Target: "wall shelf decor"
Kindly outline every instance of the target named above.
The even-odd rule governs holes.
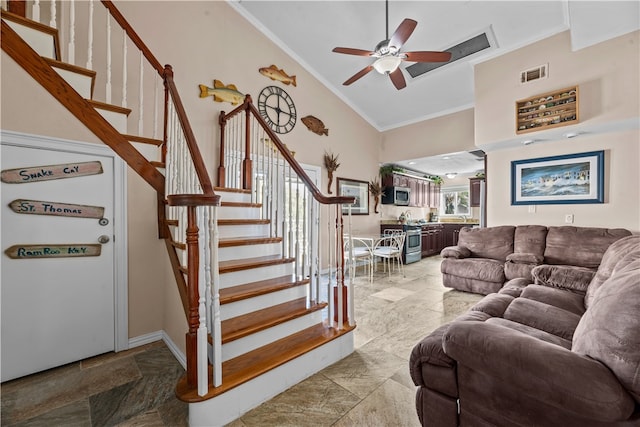
[[[579,121],[579,99],[578,86],[573,86],[568,88],[558,90],[530,97],[522,100],[516,101],[516,134],[520,134],[575,124]]]

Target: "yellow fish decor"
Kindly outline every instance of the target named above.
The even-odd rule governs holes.
[[[200,91],[200,98],[205,98],[208,96],[212,96],[214,101],[219,102],[228,102],[234,105],[244,102],[245,95],[239,92],[234,84],[224,85],[220,80],[213,80],[214,87],[212,88],[202,84],[199,85]]]
[[[282,69],[278,69],[277,65],[272,65],[269,67],[265,67],[259,68],[259,73],[275,81],[279,81],[287,85],[297,86],[296,80],[296,76],[290,76]]]
[[[311,115],[302,118],[301,120],[304,125],[311,131],[319,135],[324,135],[328,136],[329,130],[325,127],[323,122],[319,119]]]

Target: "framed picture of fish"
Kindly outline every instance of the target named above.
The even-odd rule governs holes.
[[[355,203],[351,207],[351,215],[369,215],[369,183],[365,181],[337,177],[337,192],[338,196],[346,196],[355,197]],[[348,214],[348,206],[344,205],[342,207],[342,214],[344,215]]]
[[[548,204],[577,204],[604,203],[604,151],[596,151],[549,157],[520,160],[511,162],[511,205]]]

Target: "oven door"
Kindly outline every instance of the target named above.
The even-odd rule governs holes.
[[[406,230],[405,247],[404,249],[405,253],[405,262],[406,264],[418,261],[421,259],[421,229],[417,229],[413,230]]]

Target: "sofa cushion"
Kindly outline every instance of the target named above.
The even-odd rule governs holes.
[[[503,285],[503,286],[498,292],[501,294],[506,294],[511,296],[516,297],[520,296],[522,292],[531,282],[531,280],[523,278],[514,278],[516,279],[511,279]]]
[[[624,237],[631,235],[630,231],[623,229],[613,229],[590,227],[558,226],[560,227],[549,227],[546,239],[546,247],[544,253],[546,264],[559,264],[593,268],[598,267],[605,252],[612,243]]]
[[[509,306],[505,312],[503,318],[516,322],[541,330],[568,340],[572,339],[574,331],[580,320],[580,316],[563,309],[537,301],[524,298],[516,298]]]
[[[546,226],[536,225],[521,225],[516,227],[514,234],[514,253],[526,253],[541,257],[544,255],[546,243],[546,238],[548,230]]]
[[[633,253],[635,257],[640,257],[640,251],[636,251],[640,246],[640,235],[633,235],[621,239],[611,244],[604,255],[595,276],[590,284],[585,297],[585,306],[589,306],[594,295],[600,287],[611,275],[618,266],[619,262],[624,261],[620,266],[620,269],[624,263],[633,261],[629,256]]]
[[[441,272],[444,274],[450,274],[458,277],[475,279],[488,282],[503,283],[505,278],[504,273],[503,263],[492,259],[474,258],[467,258],[465,259],[443,259],[441,266]]]
[[[444,258],[455,258],[457,259],[470,257],[471,255],[470,250],[464,247],[456,246],[445,247],[441,252],[441,256]]]
[[[485,313],[492,317],[502,317],[507,308],[514,299],[512,296],[505,294],[493,293],[488,295],[479,301],[470,308],[471,313],[476,311]]]
[[[589,268],[560,265],[545,265],[535,267],[532,271],[532,275],[534,279],[534,283],[554,288],[567,289],[585,293],[595,274],[595,270]]]
[[[599,289],[577,327],[573,339],[572,351],[596,359],[608,367],[616,376],[628,392],[633,395],[636,400],[640,403],[640,261],[637,257],[637,248],[636,252],[628,255],[635,259],[613,274]]]
[[[471,256],[479,258],[486,258],[505,261],[507,256],[513,252],[515,226],[495,226],[497,227],[479,228],[462,228],[459,233],[458,246],[466,247],[470,250]]]
[[[487,323],[494,324],[507,327],[543,341],[558,345],[567,349],[571,349],[571,341],[538,329],[519,323],[499,317],[487,319]]]
[[[538,285],[528,285],[523,291],[521,295],[523,297],[557,307],[571,312],[581,316],[585,312],[584,301],[584,294],[561,289]]]

